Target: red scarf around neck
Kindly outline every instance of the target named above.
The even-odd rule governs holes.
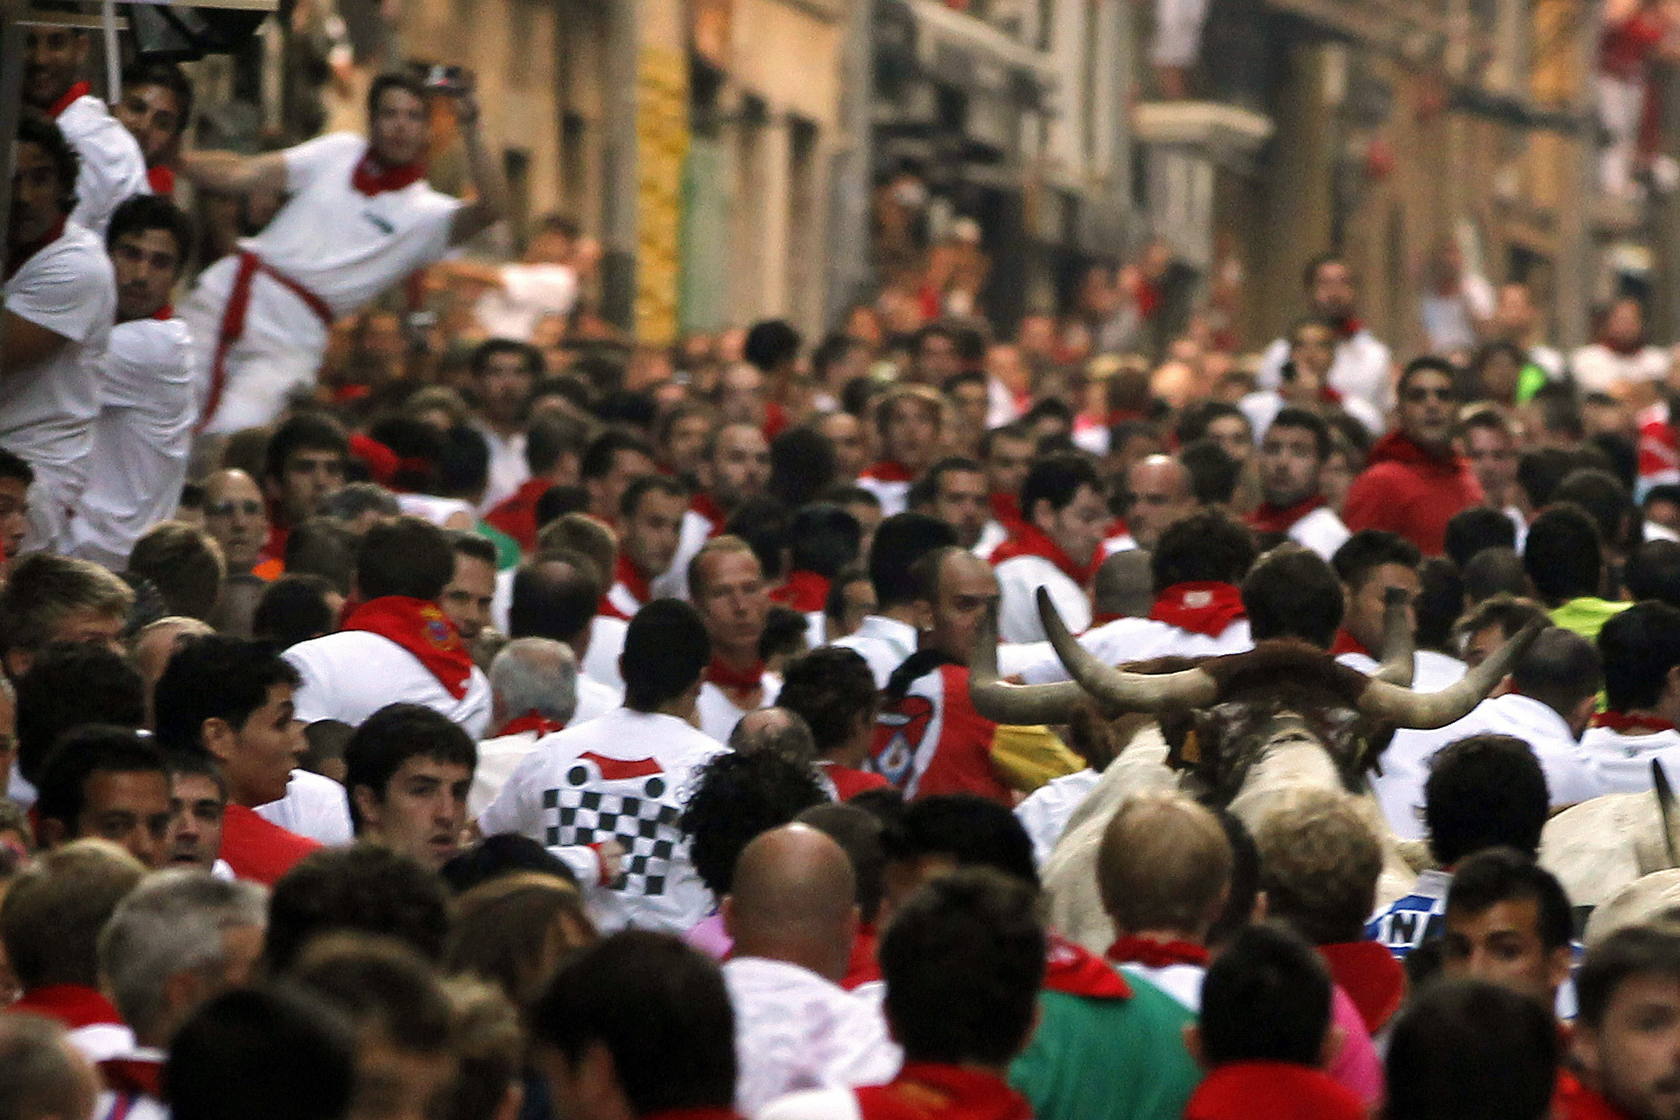
[[[47,115],[56,119],[78,99],[91,93],[91,86],[89,82],[79,81],[72,84],[60,98],[52,104],[47,111]]]
[[[881,460],[866,469],[861,477],[883,482],[911,482],[914,477],[909,468],[902,463],[895,460]]]
[[[97,989],[77,984],[53,984],[29,989],[6,1010],[34,1012],[55,1020],[72,1030],[90,1026],[110,1024],[121,1025],[123,1021],[115,1006]]]
[[[1327,504],[1322,494],[1315,494],[1289,506],[1279,506],[1264,501],[1248,518],[1249,525],[1255,532],[1287,534],[1294,524],[1315,510]]]
[[[1340,656],[1344,654],[1357,653],[1368,657],[1372,656],[1367,648],[1346,629],[1338,629],[1329,652],[1334,656]]]
[[[1184,964],[1205,967],[1209,960],[1209,952],[1205,947],[1181,940],[1163,941],[1155,939],[1128,935],[1118,938],[1107,951],[1107,958],[1121,964],[1132,963],[1151,968],[1161,968],[1177,964]]]
[[[148,184],[153,194],[163,197],[169,197],[173,195],[176,182],[176,173],[173,167],[161,163],[148,168],[147,173]]]
[[[61,217],[47,233],[40,239],[14,247],[8,255],[5,267],[4,278],[8,281],[37,253],[58,239],[64,233],[67,221],[67,217]]]
[[[351,182],[355,190],[370,197],[386,191],[400,190],[423,178],[427,172],[424,163],[417,161],[413,163],[391,167],[382,166],[373,156],[371,150],[358,161],[353,170]]]
[[[500,730],[499,735],[508,736],[534,730],[540,737],[565,729],[566,723],[549,719],[533,709],[505,724]]]
[[[1024,523],[1017,495],[1001,492],[994,492],[989,495],[989,504],[994,518],[1013,534]]]
[[[760,690],[765,667],[763,661],[756,661],[744,669],[735,669],[724,662],[715,654],[706,667],[704,679],[716,685],[727,693],[748,693]]]
[[[455,627],[434,602],[403,596],[384,596],[363,603],[346,617],[343,630],[375,633],[397,644],[416,657],[455,700],[465,697],[473,668],[473,661]]]
[[[1214,637],[1222,633],[1233,622],[1246,617],[1240,589],[1228,583],[1200,581],[1176,584],[1163,591],[1150,611],[1149,617],[1181,629]]]
[[[1338,335],[1341,340],[1347,340],[1364,330],[1364,324],[1357,316],[1349,315],[1333,321]]]
[[[770,593],[771,601],[783,604],[803,613],[808,613],[823,610],[826,606],[831,584],[829,579],[815,572],[799,569],[790,572],[785,583]]]
[[[1133,991],[1121,973],[1082,947],[1053,932],[1047,934],[1046,969],[1042,985],[1045,989],[1088,998],[1113,999],[1129,999]]]
[[[942,1063],[907,1061],[895,1079],[887,1084],[854,1089],[861,1120],[926,1120],[932,1116],[947,1120],[1031,1120],[1033,1113],[1029,1101],[996,1074]]]
[[[154,1060],[116,1058],[98,1062],[97,1069],[103,1084],[114,1093],[141,1096],[162,1099],[161,1083],[162,1062]],[[116,1118],[117,1114],[114,1109],[111,1116]]]
[[[996,548],[989,560],[995,566],[1007,560],[1023,556],[1036,556],[1050,561],[1083,588],[1088,586],[1100,561],[1100,548],[1083,566],[1074,562],[1052,539],[1035,525],[1020,523],[1014,535]]]
[[[715,536],[721,533],[728,516],[711,494],[706,491],[699,491],[694,494],[689,503],[690,510],[706,519],[713,526],[708,536]]]
[[[1622,734],[1645,732],[1652,733],[1677,730],[1674,723],[1652,716],[1645,716],[1607,710],[1596,714],[1593,720],[1593,726],[1607,728]]]
[[[625,550],[621,548],[617,554],[615,565],[615,577],[617,582],[622,583],[639,604],[645,604],[653,598],[649,578],[643,574]]]

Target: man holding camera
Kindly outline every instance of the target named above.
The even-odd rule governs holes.
[[[288,199],[262,233],[240,242],[240,250],[206,268],[182,311],[193,335],[201,396],[201,431],[225,433],[272,422],[291,391],[314,383],[334,320],[357,310],[398,281],[494,223],[505,211],[506,185],[498,165],[481,138],[470,78],[448,68],[435,68],[427,81],[408,74],[387,74],[375,79],[368,96],[369,138],[345,132],[326,135],[286,150],[250,157],[223,152],[191,152],[183,158],[179,173],[202,189],[238,195],[266,190],[287,193]],[[453,98],[474,194],[469,203],[435,191],[425,181],[429,96],[438,93]]]

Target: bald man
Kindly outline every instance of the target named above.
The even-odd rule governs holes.
[[[726,930],[734,942],[734,956],[722,968],[736,1014],[736,1040],[739,1069],[736,1103],[742,1115],[753,1116],[772,1100],[793,1091],[815,1088],[846,1088],[883,1083],[897,1073],[902,1056],[890,1039],[877,1001],[844,991],[837,982],[846,972],[858,924],[853,867],[843,848],[825,834],[809,826],[796,824],[767,831],[748,844],[737,861],[732,892],[721,905]]]
[[[1196,511],[1197,505],[1192,491],[1190,472],[1178,459],[1164,455],[1152,455],[1133,464],[1127,474],[1127,487],[1131,500],[1127,512],[1127,524],[1132,544],[1116,547],[1111,541],[1109,551],[1119,551],[1126,547],[1153,549],[1166,527]]]
[[[798,766],[810,767],[815,765],[816,750],[810,728],[802,716],[790,709],[778,706],[771,706],[749,712],[738,721],[729,737],[728,746],[738,753],[770,752],[778,754]]]
[[[263,493],[255,480],[245,471],[231,469],[214,472],[205,479],[205,527],[222,548],[229,577],[255,572],[270,579],[279,573],[278,558],[264,558],[262,551],[269,537],[270,523]]]

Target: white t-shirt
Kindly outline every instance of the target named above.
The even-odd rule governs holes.
[[[689,597],[687,574],[689,563],[710,538],[720,529],[719,524],[703,514],[691,509],[685,511],[679,529],[679,542],[670,567],[651,581],[651,592],[656,597],[671,597],[687,601]]]
[[[1390,395],[1389,374],[1394,362],[1390,349],[1364,329],[1349,337],[1338,341],[1328,377],[1329,385],[1345,397],[1357,397],[1380,413],[1385,408]],[[1262,389],[1275,389],[1282,382],[1282,369],[1289,356],[1288,340],[1280,338],[1273,341],[1263,355],[1257,379]]]
[[[1066,626],[1076,634],[1088,629],[1092,620],[1092,607],[1086,591],[1051,560],[1038,556],[1024,555],[1010,558],[995,566],[994,571],[999,583],[1001,595],[998,620],[999,637],[1005,642],[1022,643],[1046,640],[1046,636],[1038,614],[1035,592],[1041,586],[1046,589]]]
[[[1631,354],[1620,354],[1599,343],[1592,343],[1576,350],[1572,356],[1570,366],[1575,379],[1583,392],[1611,392],[1621,384],[1662,381],[1667,375],[1672,361],[1666,349],[1648,345]]]
[[[580,668],[583,675],[622,694],[624,686],[619,661],[623,652],[628,625],[626,620],[598,614],[591,622],[589,645]]]
[[[1013,811],[1032,841],[1035,861],[1041,869],[1049,858],[1073,814],[1100,782],[1102,776],[1096,769],[1087,769],[1053,779],[1025,798]]]
[[[282,656],[297,669],[303,680],[294,697],[297,718],[306,724],[331,718],[356,727],[381,708],[396,702],[419,703],[443,714],[476,739],[482,736],[489,722],[491,693],[483,672],[473,667],[465,695],[457,700],[415,656],[391,640],[369,631],[342,631],[293,645]]]
[[[173,514],[186,475],[196,410],[189,335],[184,321],[174,316],[166,320],[149,318],[120,323],[112,328],[99,374],[100,411],[94,422],[88,480],[69,528],[74,554],[119,571],[125,567],[133,545],[147,529]]]
[[[576,686],[577,701],[573,717],[567,725],[572,726],[597,718],[622,705],[622,690],[601,683],[587,676],[581,674],[577,677]]]
[[[478,818],[484,835],[513,832],[534,838],[564,858],[585,847],[615,839],[625,850],[621,876],[606,889],[587,891],[586,898],[603,931],[632,925],[683,934],[711,911],[713,900],[691,865],[687,839],[677,826],[696,769],[725,748],[675,716],[620,709],[545,737],[517,766],[498,795]]]
[[[857,486],[875,495],[880,503],[883,517],[889,517],[906,511],[908,507],[908,492],[911,485],[909,481],[875,478],[866,473],[856,480]]]
[[[776,1099],[793,1092],[825,1088],[846,1089],[889,1082],[902,1065],[902,1053],[890,1039],[880,1006],[798,965],[759,957],[734,957],[721,967],[735,1013],[736,1049],[739,1065],[735,1104],[743,1116],[754,1116]]]
[[[79,168],[76,183],[77,204],[71,215],[72,220],[103,236],[115,208],[130,197],[150,191],[143,154],[132,134],[111,113],[103,100],[85,94],[71,103],[56,118],[57,125],[79,157]]]
[[[701,731],[721,743],[726,743],[737,722],[752,709],[739,708],[720,687],[708,681],[703,684],[696,704]],[[781,685],[781,678],[777,674],[766,672],[761,675],[760,689],[761,701],[759,708],[774,704]]]
[[[1291,526],[1287,534],[1288,538],[1316,553],[1328,561],[1351,534],[1339,516],[1327,506],[1321,506],[1302,517]]]
[[[468,816],[476,820],[495,799],[519,765],[535,746],[541,736],[536,730],[530,730],[484,740],[478,743],[478,759],[468,796]]]
[[[1156,967],[1129,962],[1121,967],[1122,972],[1141,978],[1167,994],[1193,1014],[1199,1013],[1202,986],[1206,976],[1206,967],[1182,963]]]
[[[1238,401],[1238,406],[1250,422],[1256,445],[1260,444],[1275,418],[1284,406],[1283,398],[1276,389],[1264,389],[1246,395]],[[1338,406],[1374,436],[1382,434],[1386,429],[1386,419],[1380,409],[1359,396],[1345,396]]]
[[[1639,793],[1651,790],[1654,786],[1651,766],[1653,760],[1659,761],[1671,783],[1680,783],[1680,731],[1671,729],[1630,736],[1607,727],[1592,727],[1585,732],[1580,742],[1581,753],[1597,778],[1604,793]]]
[[[327,846],[347,845],[354,840],[346,789],[340,783],[326,776],[302,769],[293,769],[284,799],[256,807],[257,814],[271,823]]]
[[[860,654],[869,666],[875,678],[878,689],[885,688],[891,674],[917,650],[918,638],[916,630],[912,625],[882,615],[866,615],[856,632],[831,643],[835,647],[851,649]]]
[[[417,517],[443,528],[456,528],[469,527],[477,523],[477,515],[470,503],[460,499],[417,493],[399,493],[396,497],[401,514]],[[456,525],[449,525],[452,519],[456,520]]]
[[[474,314],[489,338],[503,338],[529,342],[539,321],[546,316],[569,314],[576,302],[579,285],[575,269],[565,265],[515,263],[501,266],[499,270],[503,287],[487,291],[474,306]]]
[[[489,451],[488,483],[479,505],[480,512],[487,513],[498,504],[515,493],[531,476],[526,459],[527,436],[523,431],[504,437],[485,424],[474,423],[473,427],[484,437]]]

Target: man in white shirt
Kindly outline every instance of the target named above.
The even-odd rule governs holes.
[[[202,274],[182,312],[192,330],[201,385],[204,430],[222,433],[271,422],[290,391],[314,384],[333,320],[360,309],[398,281],[490,226],[505,211],[506,189],[498,158],[488,150],[478,130],[478,107],[467,85],[451,88],[475,200],[465,204],[426,185],[422,160],[428,141],[428,89],[412,77],[387,74],[374,80],[368,98],[370,138],[338,132],[283,151],[248,158],[224,152],[193,152],[182,157],[181,174],[199,188],[239,196],[265,191],[285,192],[289,198],[261,233],[240,243],[240,252],[215,263]]]
[[[697,767],[726,748],[691,725],[703,672],[711,653],[704,626],[693,608],[678,601],[658,599],[629,623],[622,665],[626,685],[625,706],[589,722],[547,736],[527,755],[477,822],[482,834],[516,832],[537,839],[578,872],[600,927],[613,930],[630,924],[684,933],[708,914],[712,900],[689,859],[687,842],[678,825],[686,789]],[[609,841],[625,850],[621,871],[615,878],[597,853]]]
[[[59,128],[35,113],[21,118],[16,146],[3,308],[4,355],[0,355],[0,445],[24,459],[35,472],[30,495],[30,528],[22,546],[25,551],[64,550],[69,545],[68,520],[86,481],[93,421],[99,410],[98,363],[105,350],[117,307],[112,265],[100,238],[68,218],[75,196],[77,156]]]
[[[690,597],[704,624],[712,649],[697,704],[700,729],[721,743],[727,742],[736,722],[748,712],[772,703],[780,686],[780,677],[766,670],[760,647],[771,604],[760,561],[747,543],[739,537],[723,536],[709,541],[689,564]]]
[[[670,570],[679,545],[681,527],[688,500],[687,491],[675,480],[663,475],[649,475],[635,480],[625,492],[619,507],[619,545],[612,582],[602,604],[602,612],[628,619],[654,597],[653,584]]]
[[[938,394],[926,386],[905,384],[894,387],[878,399],[875,405],[875,420],[882,458],[859,475],[857,484],[877,496],[887,517],[907,509],[909,486],[933,460],[942,445],[944,404]]]
[[[1659,761],[1671,782],[1680,779],[1680,651],[1680,609],[1655,600],[1642,602],[1607,620],[1596,641],[1603,663],[1607,710],[1596,714],[1592,726],[1581,736],[1581,751],[1606,793],[1634,793],[1648,791],[1653,785],[1652,761]]]
[[[922,513],[902,513],[883,520],[869,552],[869,570],[876,597],[875,611],[865,616],[857,631],[831,644],[858,652],[869,666],[878,688],[885,688],[892,673],[917,650],[918,637],[915,623],[917,588],[909,569],[922,556],[937,549],[956,544],[956,534],[948,524]]]
[[[112,328],[99,375],[100,412],[94,422],[88,481],[68,529],[74,554],[121,571],[135,543],[147,529],[173,515],[185,477],[196,408],[187,328],[169,304],[170,291],[184,267],[191,244],[191,225],[187,216],[165,197],[142,193],[124,202],[113,215],[107,238],[117,288],[117,324]]]
[[[991,515],[984,468],[978,461],[961,456],[952,456],[936,462],[911,486],[908,496],[908,508],[936,517],[950,525],[957,534],[959,545],[985,560],[1007,537],[1007,531]]]
[[[1358,319],[1356,308],[1357,289],[1350,267],[1334,254],[1324,254],[1310,262],[1303,273],[1303,282],[1313,314],[1335,322],[1338,332],[1334,361],[1329,372],[1329,387],[1345,397],[1357,397],[1380,412],[1384,410],[1391,396],[1393,357],[1388,347],[1376,339]],[[1282,369],[1289,356],[1289,342],[1281,337],[1269,345],[1262,358],[1258,379],[1261,388],[1275,388],[1282,382]]]
[[[601,588],[588,557],[563,549],[545,553],[513,572],[506,632],[513,638],[546,638],[568,645],[578,663],[575,710],[569,721],[573,725],[585,722],[618,707],[622,700],[622,678],[617,676],[617,662],[622,651],[625,622],[614,619],[617,641],[615,650],[597,650],[601,620],[595,614]],[[609,683],[589,673],[588,663],[610,655],[616,683]]]
[[[357,549],[356,586],[362,601],[339,632],[293,645],[283,656],[301,676],[296,695],[297,719],[306,724],[331,719],[356,727],[384,705],[399,701],[423,704],[454,720],[474,739],[482,736],[490,717],[490,690],[484,674],[473,664],[463,641],[436,603],[453,572],[454,556],[444,531],[416,518],[402,517],[370,527]]]
[[[1034,596],[1041,586],[1048,593],[1067,625],[1076,633],[1089,628],[1092,618],[1090,587],[1105,531],[1110,521],[1101,480],[1088,456],[1071,452],[1042,456],[1033,466],[1022,489],[1023,526],[991,555],[1002,593],[998,622],[1000,638],[1007,642],[1023,643],[1045,640]]]
[[[484,435],[490,451],[489,482],[478,508],[484,513],[515,493],[531,475],[526,459],[526,422],[532,388],[545,369],[541,352],[527,342],[494,336],[475,350],[469,363],[480,406],[473,426]]]
[[[1280,534],[1308,548],[1328,561],[1351,534],[1338,515],[1327,505],[1320,488],[1320,473],[1333,448],[1329,428],[1322,418],[1303,409],[1288,407],[1279,412],[1263,438],[1256,458],[1264,502],[1249,516],[1249,525],[1259,534]]]
[[[474,304],[474,314],[489,337],[530,342],[540,321],[549,316],[568,316],[577,302],[581,270],[593,264],[600,251],[592,242],[581,239],[577,222],[552,213],[537,220],[533,234],[519,262],[492,267],[474,266],[471,276],[490,283],[490,288]]]
[[[722,969],[736,1013],[736,1047],[739,1064],[736,1103],[742,1115],[753,1116],[776,1098],[797,1090],[849,1088],[882,1083],[897,1073],[902,1056],[889,1037],[878,1003],[841,989],[858,923],[853,868],[844,850],[824,833],[797,823],[762,833],[748,844],[737,861],[731,892],[721,903],[725,927],[733,941],[733,953]]]
[[[727,517],[746,500],[764,494],[770,477],[769,445],[760,429],[752,424],[725,423],[711,434],[697,468],[700,490],[693,495],[682,522],[678,547],[670,568],[652,582],[652,593],[659,597],[687,598],[687,566],[706,541],[723,532]]]
[[[26,53],[23,99],[26,105],[53,119],[79,158],[80,168],[75,180],[76,203],[70,218],[80,225],[102,236],[115,208],[131,196],[149,191],[145,162],[137,141],[111,113],[104,101],[92,95],[89,83],[80,79],[88,60],[91,42],[87,29],[63,27],[31,27],[25,31]]]
[[[1654,403],[1662,382],[1669,375],[1672,359],[1667,349],[1650,343],[1646,337],[1644,305],[1637,298],[1629,296],[1617,299],[1603,315],[1598,340],[1574,351],[1570,361],[1570,369],[1582,391],[1609,393],[1638,407]]]
[[[552,639],[527,637],[511,640],[493,659],[488,674],[492,695],[492,735],[478,744],[478,762],[468,800],[468,815],[476,819],[495,798],[516,767],[541,738],[567,727],[578,707],[577,686],[579,682],[576,659],[567,645]]]

